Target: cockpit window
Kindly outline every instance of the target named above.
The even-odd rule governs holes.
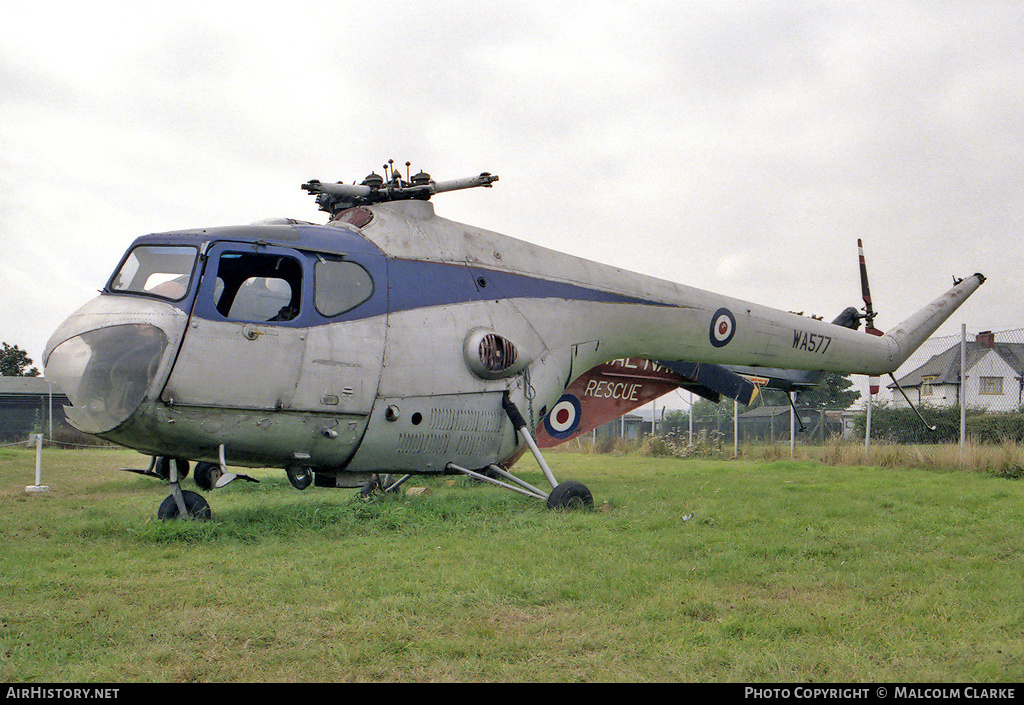
[[[257,253],[229,253],[221,254],[217,271],[217,279],[214,290],[214,304],[219,313],[229,319],[256,322],[279,322],[292,320],[299,314],[301,302],[302,276],[301,263],[295,258],[281,255]]]
[[[374,289],[373,281],[370,275],[362,266],[350,261],[320,259],[315,266],[315,303],[317,311],[325,317],[331,317],[349,311],[370,298]]]
[[[157,296],[176,301],[184,298],[188,291],[196,258],[198,253],[197,248],[189,246],[140,245],[132,250],[112,279],[109,287],[111,291],[146,294]]]

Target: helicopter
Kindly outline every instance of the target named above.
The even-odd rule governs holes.
[[[585,401],[566,399],[567,388],[602,365],[623,360],[648,360],[707,393],[750,400],[757,386],[729,367],[875,375],[893,372],[986,280],[980,273],[967,277],[884,335],[857,334],[858,313],[832,323],[619,269],[436,215],[431,197],[448,191],[491,186],[500,179],[491,173],[439,182],[423,171],[410,177],[389,161],[382,176],[372,173],[360,183],[309,181],[301,186],[330,217],[325,225],[292,219],[141,235],[132,242],[99,295],[72,314],[51,336],[44,352],[45,370],[71,400],[65,415],[75,428],[151,456],[148,469],[127,469],[167,481],[171,492],[158,508],[157,517],[208,519],[213,515],[204,495],[180,487],[193,462],[195,485],[208,492],[238,480],[257,480],[232,468],[282,468],[293,487],[360,488],[360,492],[395,491],[415,475],[466,475],[542,501],[551,509],[593,506],[593,494],[579,480],[558,481],[537,445],[538,432],[552,442],[572,436]],[[552,489],[539,488],[510,472],[515,461],[529,451]]]

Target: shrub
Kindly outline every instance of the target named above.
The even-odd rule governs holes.
[[[967,431],[974,441],[998,444],[1008,441],[1016,443],[1024,442],[1024,414],[1018,413],[1005,413],[1001,414],[986,414],[969,418],[967,424]]]
[[[871,439],[875,441],[903,444],[935,444],[958,443],[960,432],[960,408],[921,407],[921,413],[929,424],[936,427],[935,431],[929,430],[917,415],[913,409],[893,407],[879,404],[872,407]],[[866,415],[859,415],[854,422],[859,437],[864,438],[866,425]],[[968,415],[976,415],[982,413],[977,410],[968,410]]]

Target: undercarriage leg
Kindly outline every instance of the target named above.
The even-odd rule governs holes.
[[[211,513],[209,505],[203,497],[197,493],[189,491],[182,491],[180,487],[180,477],[177,461],[173,459],[169,464],[169,478],[170,494],[161,504],[157,512],[158,518],[162,520],[177,519],[194,519],[203,521],[211,519]]]
[[[523,441],[526,443],[545,476],[553,488],[557,487],[558,483],[540,452],[524,419],[518,409],[509,397],[508,393],[505,391],[502,401],[503,407]]]
[[[502,405],[522,440],[526,443],[549,483],[553,489],[548,495],[516,478],[497,466],[491,465],[490,470],[516,483],[520,487],[514,487],[492,479],[485,480],[528,496],[545,499],[549,509],[568,509],[580,507],[589,509],[593,508],[593,496],[584,484],[574,481],[558,483],[540,452],[524,419],[506,391],[502,400]],[[477,476],[469,471],[456,468],[465,473]]]
[[[169,483],[170,491],[178,510],[180,516],[184,517],[188,517],[188,512],[180,486],[177,468],[177,463],[171,461],[170,466],[170,474]]]
[[[454,471],[484,482],[527,496],[543,500],[547,499],[548,495],[519,479],[503,471],[498,470],[500,475],[509,479],[516,483],[516,486],[500,481],[482,474],[459,466],[449,462],[445,468],[450,471]],[[493,472],[498,467],[493,465],[489,467]]]

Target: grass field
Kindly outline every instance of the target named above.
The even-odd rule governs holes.
[[[237,482],[211,495],[214,522],[159,522],[154,516],[167,488],[154,480],[116,471],[146,459],[127,451],[44,451],[43,483],[52,487],[48,494],[27,495],[24,486],[34,484],[34,451],[0,449],[0,682],[457,681],[675,681],[1016,682],[1024,679],[1024,613],[1020,610],[1024,484],[970,471],[940,472],[909,468],[838,467],[811,461],[688,460],[557,452],[548,459],[558,478],[584,480],[595,494],[597,512],[547,512],[539,502],[460,479],[440,478],[411,483],[429,488],[427,495],[356,500],[354,490],[293,489],[280,471],[256,471],[260,484]],[[522,473],[543,487],[536,467],[524,460]]]

